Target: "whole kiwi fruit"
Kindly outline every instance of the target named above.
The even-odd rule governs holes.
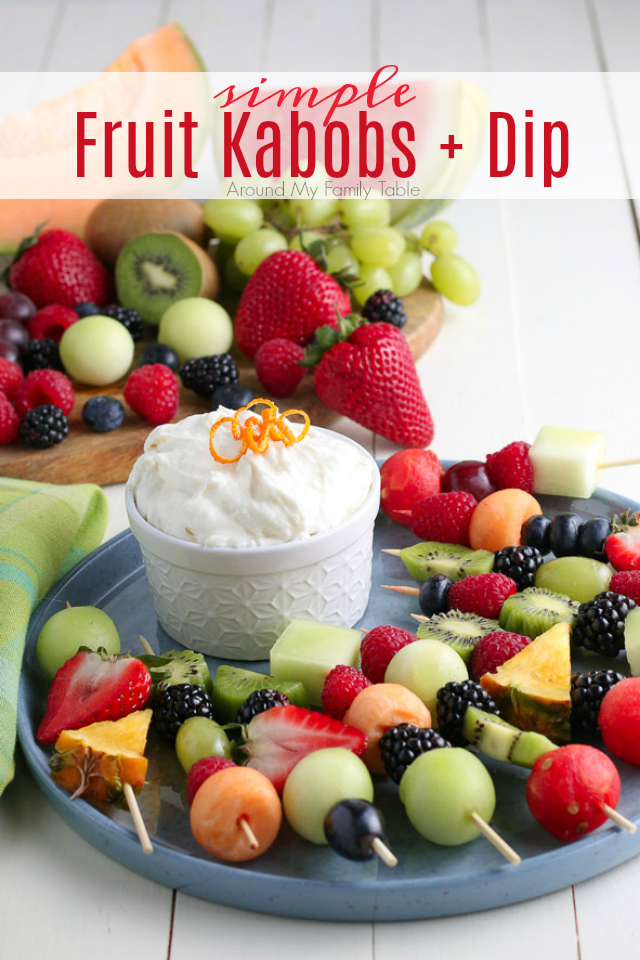
[[[128,199],[107,199],[98,204],[89,216],[85,231],[85,241],[98,258],[111,267],[115,263],[120,252],[129,241],[138,235],[163,230],[169,230],[182,234],[197,244],[203,244],[206,231],[201,207],[195,200],[174,198],[168,199],[154,199],[132,198]]]

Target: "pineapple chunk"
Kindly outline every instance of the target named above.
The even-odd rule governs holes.
[[[546,425],[541,427],[535,440],[529,451],[529,455],[534,469],[534,492],[538,494],[560,495],[578,498],[589,498],[598,486],[600,474],[598,467],[605,459],[605,434],[601,432],[551,426]]]

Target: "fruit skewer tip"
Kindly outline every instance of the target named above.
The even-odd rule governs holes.
[[[140,810],[135,794],[132,787],[129,783],[123,782],[123,790],[127,804],[135,826],[143,851],[147,855],[153,853],[154,849],[143,819]]]
[[[640,458],[631,458],[629,459],[622,459],[614,461],[610,461],[597,464],[597,470],[605,469],[628,466],[640,464]]]
[[[153,648],[143,635],[139,635],[139,640],[142,647],[145,653],[150,656],[156,656],[155,652]]]
[[[249,844],[251,850],[255,850],[259,849],[260,844],[251,828],[247,819],[245,816],[241,816],[238,821],[238,825],[243,832]]]
[[[420,623],[422,623],[427,622],[430,618],[420,614],[415,614],[413,613],[409,615],[415,620]]]
[[[381,585],[381,589],[386,589],[397,593],[409,596],[419,596],[419,588],[415,587],[406,586],[400,585]]]
[[[397,866],[398,860],[394,854],[379,837],[374,837],[371,842],[372,849],[374,850],[377,855],[387,866],[392,868]]]
[[[513,849],[479,814],[474,811],[470,816],[473,821],[488,841],[513,865],[518,865],[522,862],[522,858]]]
[[[613,808],[606,804],[603,804],[601,808],[608,818],[610,819],[620,827],[628,832],[628,833],[633,834],[637,831],[637,826]]]
[[[401,557],[401,551],[397,549],[386,549],[382,548],[380,552],[393,556]]]

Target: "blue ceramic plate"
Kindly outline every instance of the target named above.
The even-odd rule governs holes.
[[[497,807],[492,824],[523,857],[521,866],[510,866],[482,837],[462,847],[439,847],[421,839],[408,822],[393,784],[378,778],[375,800],[385,813],[390,844],[400,863],[392,870],[376,859],[359,865],[338,857],[330,848],[305,842],[285,824],[274,846],[257,860],[236,867],[216,860],[200,849],[192,838],[184,790],[185,777],[172,750],[150,737],[148,782],[139,800],[155,847],[153,855],[144,856],[127,812],[102,813],[81,799],[74,801],[49,778],[48,762],[51,751],[35,742],[34,732],[42,716],[47,689],[35,657],[36,638],[45,620],[69,601],[73,605],[93,605],[103,608],[115,621],[125,651],[141,652],[138,636],[143,633],[158,651],[176,646],[157,624],[139,550],[130,531],[110,541],[79,565],[40,606],[31,622],[20,691],[18,722],[19,737],[31,771],[45,794],[64,819],[99,850],[131,869],[162,884],[222,904],[276,915],[339,921],[393,921],[446,916],[492,908],[542,895],[594,876],[636,855],[640,850],[640,831],[633,837],[610,824],[572,844],[562,846],[529,815],[525,799],[526,770],[499,763],[487,763],[496,781]],[[376,527],[371,601],[361,624],[368,627],[384,622],[415,630],[410,612],[419,612],[417,600],[378,589],[378,584],[407,580],[401,560],[381,553],[381,547],[404,547],[416,541],[411,533],[380,515]],[[559,498],[540,498],[546,515],[569,509],[587,516],[608,516],[637,505],[600,490],[594,500],[573,502]],[[621,812],[640,825],[640,770],[618,763],[622,779]],[[592,669],[599,664],[598,657],[574,663],[574,669]],[[254,669],[268,671],[268,663],[256,663]],[[212,674],[220,661],[210,660]]]

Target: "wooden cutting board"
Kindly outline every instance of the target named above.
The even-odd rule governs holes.
[[[70,433],[62,443],[46,450],[35,450],[18,442],[0,447],[0,476],[64,484],[80,482],[90,482],[102,485],[126,481],[134,462],[143,450],[143,444],[152,427],[128,409],[123,426],[117,430],[106,434],[92,433],[81,418],[82,405],[92,396],[108,393],[121,399],[124,380],[105,388],[76,388],[76,405],[70,415]],[[428,282],[424,281],[422,287],[404,300],[408,321],[404,329],[415,359],[425,353],[438,335],[443,320],[443,305],[440,297]],[[286,406],[302,408],[309,414],[312,423],[321,426],[330,426],[340,416],[323,404],[316,396],[312,377],[309,373],[303,380],[296,392],[286,400]],[[206,401],[189,390],[182,390],[177,419],[211,409]],[[252,361],[238,358],[240,380],[259,396],[266,394],[260,385]]]

